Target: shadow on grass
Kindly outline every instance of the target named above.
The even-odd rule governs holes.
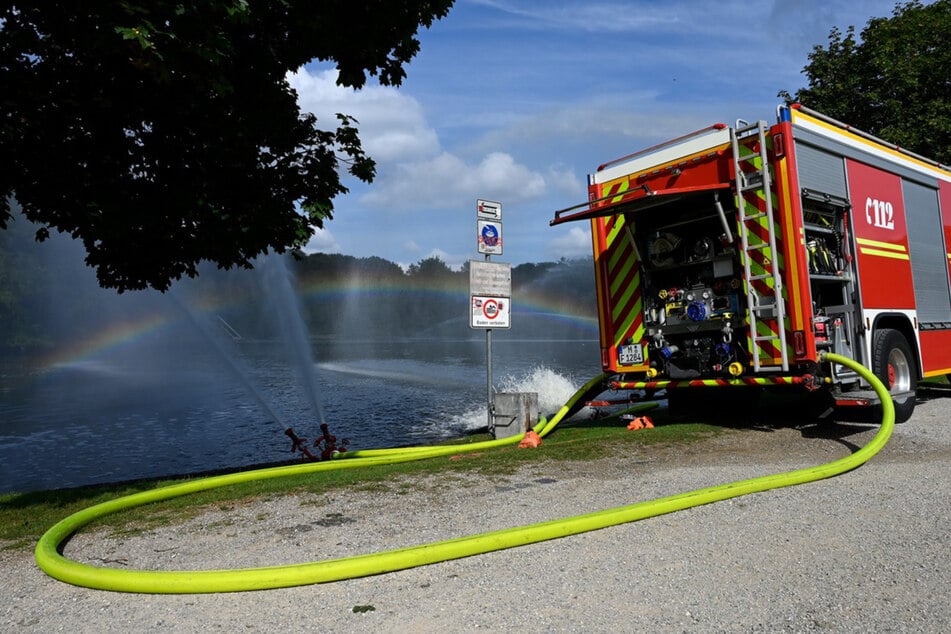
[[[833,409],[831,397],[821,392],[807,392],[799,388],[777,388],[758,391],[724,388],[697,388],[679,393],[674,408],[662,407],[647,412],[655,426],[655,431],[670,427],[684,427],[696,433],[732,430],[771,433],[783,429],[791,429],[799,432],[803,438],[832,440],[839,443],[853,453],[863,447],[863,442],[851,439],[880,426],[881,407]],[[594,408],[595,415],[587,418],[578,417],[562,424],[563,427],[584,429],[624,426],[628,422],[618,417],[618,407],[609,412],[608,408]],[[922,383],[918,391],[918,402],[951,396],[951,385],[938,383]]]

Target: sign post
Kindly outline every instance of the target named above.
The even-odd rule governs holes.
[[[494,424],[492,357],[492,330],[496,328],[509,328],[511,312],[511,264],[491,262],[487,254],[485,261],[471,260],[469,264],[470,282],[470,328],[477,329],[484,328],[486,332],[487,380],[487,423],[491,434]]]
[[[502,205],[498,202],[478,199],[477,204],[477,251],[485,256],[485,261],[470,260],[470,329],[486,328],[487,384],[487,423],[489,432],[493,434],[494,420],[492,357],[492,329],[497,328],[509,328],[511,311],[511,265],[503,263],[490,262],[491,255],[502,255],[502,228],[501,217]]]

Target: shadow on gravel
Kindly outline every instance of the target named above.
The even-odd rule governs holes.
[[[917,399],[919,403],[932,400],[951,397],[951,385],[943,384],[935,384],[928,383],[924,384],[919,384],[917,391]]]
[[[691,388],[676,396],[668,395],[668,407],[662,406],[647,413],[657,427],[702,423],[726,429],[757,431],[770,433],[783,429],[797,430],[803,438],[831,440],[839,443],[853,453],[864,446],[865,439],[851,439],[877,429],[881,419],[881,408],[833,408],[831,398],[822,392],[809,393],[800,389],[744,390]],[[572,427],[614,427],[627,424],[615,414],[596,410],[596,415],[589,419],[574,419],[566,424]],[[918,386],[917,397],[918,404],[933,400],[951,398],[951,385],[943,384],[923,383]]]
[[[783,429],[791,429],[799,432],[803,438],[831,440],[840,444],[853,453],[864,445],[864,441],[853,441],[849,439],[879,427],[877,414],[860,418],[845,418],[840,411],[834,411],[829,400],[820,394],[778,391],[764,393],[754,406],[733,415],[725,414],[704,417],[707,421],[730,429],[758,431],[770,433]]]

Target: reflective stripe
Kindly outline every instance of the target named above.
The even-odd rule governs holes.
[[[866,255],[903,260],[908,261],[910,258],[904,245],[885,242],[862,238],[856,238],[856,241],[859,246],[859,252]]]
[[[864,245],[881,249],[896,251],[904,253],[906,249],[904,245],[878,241],[865,238],[856,238],[856,242],[860,245]]]
[[[910,259],[909,255],[904,253],[899,253],[874,249],[863,248],[859,247],[859,252],[866,255],[896,259],[908,261]]]
[[[827,377],[822,378],[811,376],[786,376],[784,377],[749,377],[725,379],[691,380],[680,381],[672,380],[648,381],[616,381],[609,384],[612,389],[652,389],[703,387],[729,387],[752,386],[785,385],[800,385],[806,383],[817,382],[830,383],[831,379]]]

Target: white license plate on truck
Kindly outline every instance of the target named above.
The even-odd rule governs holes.
[[[630,345],[623,345],[618,347],[618,361],[620,365],[639,365],[644,363],[644,354],[642,344],[632,344]]]

